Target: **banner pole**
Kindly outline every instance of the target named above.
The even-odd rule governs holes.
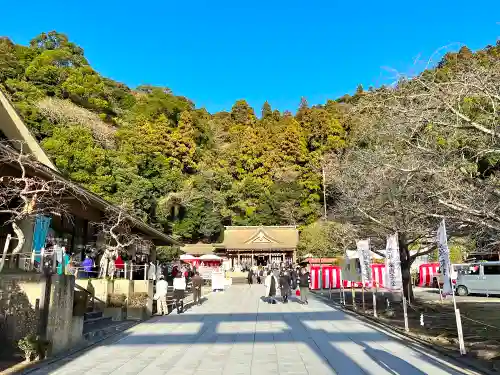
[[[464,341],[462,325],[460,311],[457,307],[455,293],[455,289],[452,281],[450,272],[448,270],[449,282],[450,283],[452,290],[452,296],[455,314],[459,344],[459,348],[461,356],[462,355],[466,355],[465,343]]]
[[[331,301],[332,297],[332,290],[333,274],[333,268],[330,272],[329,270],[328,276],[329,290],[329,298]],[[331,279],[330,277],[331,275]]]
[[[461,321],[460,311],[457,308],[455,294],[455,290],[450,271],[450,261],[449,250],[447,242],[446,226],[444,218],[438,228],[437,234],[438,252],[441,271],[441,275],[443,276],[443,289],[447,295],[451,293],[455,314],[460,354],[465,356],[466,352]],[[445,284],[446,281],[448,285]],[[439,279],[438,284],[439,286]]]
[[[402,286],[400,291],[402,296],[403,309],[404,317],[405,331],[408,332],[409,332],[408,318],[407,309],[407,300],[405,296],[404,295],[404,287]]]
[[[342,305],[345,306],[345,292],[343,282],[342,271],[340,270],[341,273],[340,278],[340,300]]]
[[[355,298],[355,290],[353,284],[351,284],[352,303],[353,309],[356,310],[357,310],[357,308]]]
[[[459,340],[459,344],[460,354],[462,355],[466,355],[465,343],[464,342],[462,326],[461,317],[459,309],[455,309],[455,314],[457,326],[457,331]]]
[[[376,285],[376,281],[374,281],[372,290],[373,308],[373,315],[376,319],[377,317],[377,306]]]
[[[362,305],[363,313],[367,312],[366,311],[365,304],[365,289],[363,284],[362,286]]]
[[[440,299],[441,304],[443,302],[443,298],[442,291],[439,280],[438,279],[437,285],[438,283],[438,287]]]
[[[403,309],[404,317],[405,331],[408,332],[409,332],[408,320],[407,307],[407,300],[405,296],[404,297],[404,292],[403,290],[401,291],[402,295]]]

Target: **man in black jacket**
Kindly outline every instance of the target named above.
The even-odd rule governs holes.
[[[290,274],[292,290],[294,291],[297,289],[298,281],[298,273],[295,269],[291,268]]]
[[[291,292],[290,286],[291,282],[290,277],[287,271],[286,271],[281,274],[280,279],[280,286],[282,298],[284,303],[288,303],[288,298]]]
[[[308,304],[309,285],[309,273],[305,267],[301,268],[301,273],[299,281],[301,302],[307,304]]]

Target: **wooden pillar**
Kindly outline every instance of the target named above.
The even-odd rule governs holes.
[[[254,264],[254,253],[252,248],[251,257],[251,265],[253,268]]]
[[[238,261],[238,266],[241,267],[241,256],[239,252],[239,250],[237,255]]]

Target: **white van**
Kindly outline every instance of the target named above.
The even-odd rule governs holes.
[[[451,264],[451,269],[450,271],[451,275],[452,283],[455,284],[458,277],[458,274],[461,269],[465,269],[468,268],[469,264]],[[433,282],[432,285],[434,288],[442,287],[444,283],[443,276],[440,268],[438,268],[437,273],[433,278]]]
[[[500,261],[494,262],[482,262],[469,264],[467,268],[459,271],[456,286],[456,293],[460,296],[465,296],[472,293],[475,294],[483,294],[487,295],[492,294],[500,294]]]

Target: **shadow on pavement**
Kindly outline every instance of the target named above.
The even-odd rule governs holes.
[[[121,348],[116,353],[127,354],[127,346],[133,353],[145,353],[143,360],[150,360],[138,372],[145,373],[150,364],[154,370],[160,366],[165,369],[165,373],[178,364],[179,360],[200,346],[209,348],[214,351],[227,354],[225,358],[229,358],[231,348],[236,347],[240,344],[252,344],[250,357],[259,355],[254,351],[272,347],[277,348],[283,343],[305,344],[317,358],[312,358],[333,374],[347,375],[368,374],[396,374],[407,375],[431,373],[436,374],[467,374],[459,369],[453,368],[410,346],[404,347],[405,356],[398,356],[387,349],[388,345],[394,345],[398,342],[383,332],[337,310],[314,311],[305,306],[300,312],[281,312],[277,306],[277,312],[233,313],[203,313],[193,310],[181,315],[157,316],[114,338],[98,344],[84,352],[80,352],[31,373],[34,374],[51,374],[58,370],[73,373],[93,373],[92,360],[103,362],[110,348]],[[123,364],[117,363],[108,373],[118,373],[122,371],[132,374],[129,353]],[[332,326],[332,330],[314,327],[317,322],[341,322]],[[258,323],[273,325],[271,332],[262,332],[256,329]],[[179,354],[164,357],[162,353],[178,345]],[[432,372],[418,368],[407,360],[419,362]],[[178,327],[172,332],[164,330],[167,325]],[[253,362],[249,362],[248,369],[252,366]],[[280,369],[279,374],[287,374]],[[278,354],[277,362],[281,362]]]

